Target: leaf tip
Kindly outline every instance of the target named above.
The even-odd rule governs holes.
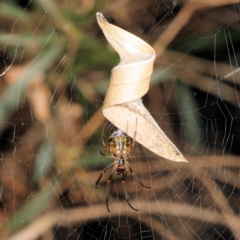
[[[108,23],[108,22],[105,17],[104,17],[102,13],[98,12],[97,11],[96,16],[98,22],[103,22]]]

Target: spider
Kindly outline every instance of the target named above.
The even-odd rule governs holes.
[[[140,211],[135,208],[130,204],[129,197],[126,190],[125,180],[129,171],[132,175],[135,181],[139,182],[139,184],[143,187],[152,189],[150,187],[146,186],[136,177],[131,165],[128,160],[130,158],[135,158],[138,154],[138,153],[132,156],[131,157],[130,152],[134,149],[135,145],[135,141],[137,132],[135,131],[133,141],[131,141],[129,136],[126,135],[123,131],[119,129],[115,131],[110,135],[108,147],[106,145],[104,139],[104,135],[106,124],[105,124],[102,130],[102,134],[101,134],[103,150],[111,155],[107,155],[100,151],[100,154],[106,157],[114,158],[114,161],[102,170],[95,184],[96,189],[98,184],[101,179],[103,175],[108,169],[112,167],[109,177],[107,181],[106,196],[106,205],[108,212],[110,212],[108,204],[108,200],[110,184],[114,173],[116,172],[117,175],[122,175],[122,184],[126,201],[130,208],[136,211]],[[137,129],[137,122],[136,127]]]

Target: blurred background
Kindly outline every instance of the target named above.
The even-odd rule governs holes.
[[[0,68],[1,72],[0,91],[0,239],[59,239],[240,239],[240,161],[238,156],[240,152],[240,78],[238,66],[240,55],[240,9],[238,1],[230,0],[201,1],[137,0],[51,0],[1,0],[0,5],[1,28],[0,41]],[[131,204],[141,212],[132,211],[126,204],[120,178],[115,176],[111,184],[109,204],[111,214],[107,212],[105,200],[107,173],[101,179],[98,190],[94,185],[102,169],[113,161],[98,154],[102,150],[101,131],[105,120],[101,112],[111,70],[119,61],[119,57],[106,41],[96,21],[96,12],[102,12],[108,21],[136,35],[153,46],[157,54],[150,89],[142,100],[165,133],[180,150],[189,163],[175,163],[159,157],[137,145],[136,152],[140,152],[139,157],[132,160],[134,170],[140,180],[153,189],[144,189],[129,176],[126,181]],[[108,122],[105,134],[106,142],[114,127]]]

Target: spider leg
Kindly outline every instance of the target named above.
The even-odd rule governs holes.
[[[129,153],[130,158],[137,158],[135,157],[139,156],[140,153],[139,152],[131,156]]]
[[[110,185],[113,175],[113,174],[115,170],[115,168],[113,168],[113,170],[111,172],[107,181],[106,196],[106,205],[108,212],[110,212],[108,204],[109,201],[108,198],[110,191]]]
[[[132,175],[135,181],[136,181],[143,187],[151,189],[152,188],[145,185],[136,177],[134,172],[131,166],[129,164],[129,168]]]
[[[109,200],[108,199],[110,188],[110,183],[109,185],[107,181],[106,195],[106,201],[105,199],[106,203],[106,207],[108,212],[110,212],[108,204]]]
[[[136,120],[136,128],[134,134],[133,141],[130,147],[130,151],[132,151],[134,149],[136,140],[137,128],[137,117]]]
[[[108,169],[114,165],[114,161],[113,163],[109,164],[107,167],[102,170],[95,184],[95,188],[97,189],[98,184],[101,179],[103,175]]]
[[[115,158],[115,157],[111,155],[108,155],[104,154],[100,149],[100,154],[105,157],[108,158]]]
[[[130,208],[131,208],[136,211],[140,211],[139,210],[134,208],[130,203],[128,194],[127,193],[126,188],[125,179],[128,173],[126,170],[124,174],[123,175],[122,180],[123,190],[124,188],[125,199]]]
[[[104,151],[108,152],[109,154],[109,149],[107,148],[105,143],[104,136],[105,129],[107,124],[105,123],[103,128],[102,131],[101,135],[102,143]]]

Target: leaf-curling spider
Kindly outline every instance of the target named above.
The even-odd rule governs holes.
[[[106,157],[114,158],[114,161],[102,170],[95,184],[96,189],[98,184],[101,179],[103,175],[108,169],[112,167],[109,177],[107,181],[106,196],[106,205],[108,212],[110,212],[108,204],[108,200],[110,184],[115,171],[117,175],[122,175],[122,184],[124,192],[126,202],[134,211],[140,211],[131,205],[129,201],[129,197],[126,190],[125,180],[129,171],[132,175],[135,181],[139,182],[139,184],[143,187],[152,189],[150,187],[146,186],[136,177],[131,165],[128,160],[130,158],[135,158],[138,154],[138,153],[132,156],[131,157],[130,152],[134,149],[135,145],[135,141],[137,132],[135,131],[133,141],[131,141],[129,136],[126,135],[123,131],[119,129],[115,131],[110,135],[108,147],[106,145],[104,139],[104,135],[106,124],[105,124],[102,130],[101,138],[104,151],[111,155],[107,155],[100,151],[100,154]],[[136,127],[137,129],[137,122]]]

